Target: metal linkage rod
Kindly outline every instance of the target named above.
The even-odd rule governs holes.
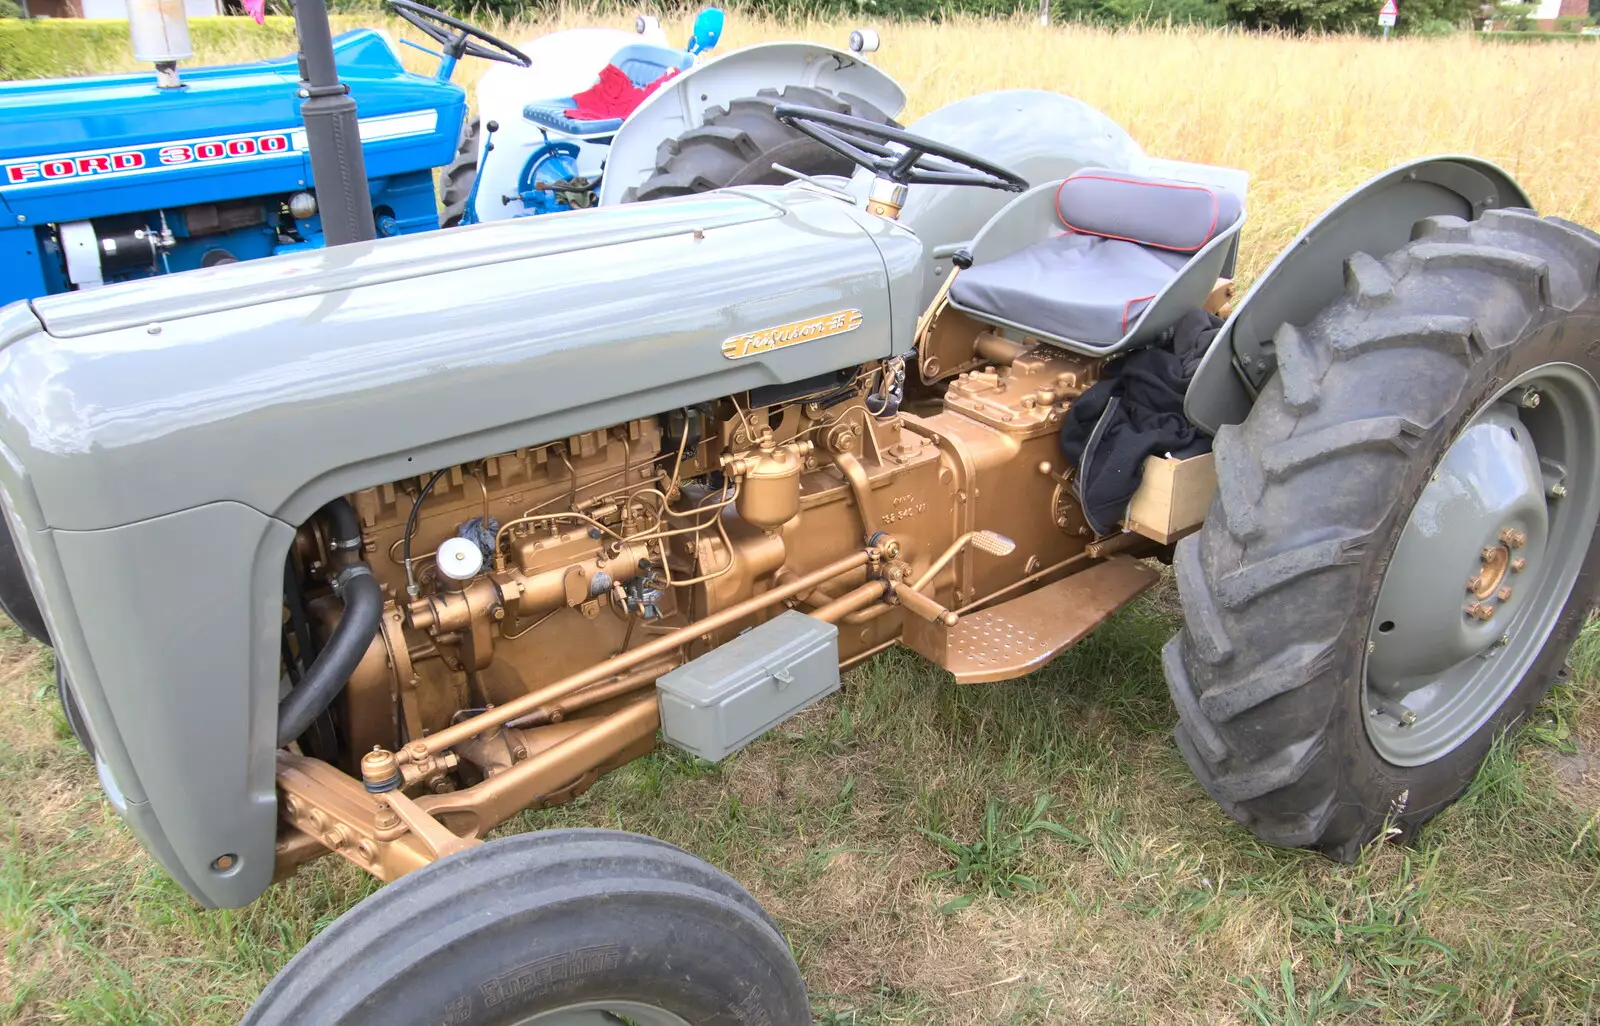
[[[866,549],[836,561],[809,574],[729,607],[717,613],[580,671],[559,681],[410,743],[397,756],[402,761],[419,761],[442,752],[472,737],[555,702],[583,688],[670,653],[702,635],[719,629],[866,565],[877,550]]]

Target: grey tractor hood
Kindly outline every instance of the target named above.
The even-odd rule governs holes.
[[[8,309],[0,321],[0,441],[37,501],[12,501],[29,526],[90,531],[212,503],[231,500],[295,524],[337,494],[754,387],[796,380],[909,349],[923,276],[921,246],[909,230],[803,187],[743,189],[677,200],[510,221],[269,258],[42,299]],[[729,356],[724,342],[850,311],[860,314],[851,330]]]

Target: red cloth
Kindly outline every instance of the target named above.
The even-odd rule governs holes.
[[[565,116],[579,121],[596,121],[627,117],[652,93],[664,83],[678,73],[678,69],[669,69],[666,73],[643,88],[634,85],[624,72],[613,64],[602,67],[597,84],[573,96],[574,107],[564,111]]]

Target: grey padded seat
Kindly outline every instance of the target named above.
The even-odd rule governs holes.
[[[1231,192],[1202,185],[1146,177],[1100,169],[1083,169],[1061,183],[1054,202],[1062,233],[1004,256],[960,271],[949,294],[956,307],[981,316],[985,314],[1053,336],[1096,344],[1112,344],[1125,337],[1148,305],[1172,282],[1200,249],[1232,227],[1242,213],[1240,199]]]

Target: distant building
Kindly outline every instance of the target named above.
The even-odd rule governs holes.
[[[1544,31],[1552,31],[1558,27],[1557,18],[1571,18],[1586,19],[1590,17],[1589,0],[1525,0],[1537,5],[1528,22],[1522,27]],[[1503,5],[1517,3],[1517,0],[1502,0],[1502,4],[1484,3],[1474,21],[1475,27],[1483,31],[1507,31],[1516,28],[1518,20],[1499,8]]]
[[[1538,8],[1534,15],[1534,19],[1541,31],[1550,31],[1557,27],[1555,19],[1568,17],[1587,18],[1589,14],[1588,0],[1540,0]]]
[[[26,17],[83,18],[127,20],[126,0],[19,0]],[[190,17],[215,16],[224,13],[221,0],[183,0],[186,11]]]

